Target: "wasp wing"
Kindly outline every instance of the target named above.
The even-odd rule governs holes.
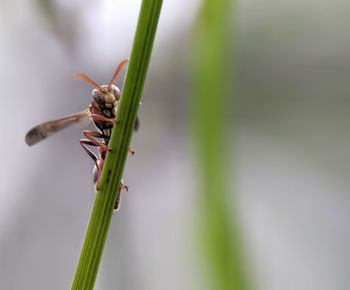
[[[77,113],[58,119],[45,122],[38,125],[28,131],[25,137],[25,141],[27,145],[31,146],[45,139],[59,131],[68,127],[76,123],[83,123],[90,118],[90,111],[91,110],[87,109],[83,111],[78,113]]]

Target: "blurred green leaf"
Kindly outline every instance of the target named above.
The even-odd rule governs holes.
[[[245,275],[240,243],[240,238],[236,220],[234,220],[235,214],[230,212],[234,208],[229,204],[232,199],[229,184],[233,176],[230,166],[231,158],[230,144],[233,128],[229,116],[233,114],[232,102],[234,87],[234,81],[232,65],[234,53],[232,44],[233,32],[234,2],[229,0],[205,0],[202,5],[195,30],[194,45],[194,68],[193,73],[195,92],[192,115],[193,117],[195,142],[198,153],[198,159],[201,182],[200,187],[201,211],[200,215],[201,223],[201,240],[206,263],[206,270],[210,273],[209,278],[212,286],[208,289],[229,290],[243,290],[248,289]]]

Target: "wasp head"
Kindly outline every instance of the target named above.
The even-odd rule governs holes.
[[[97,104],[99,108],[107,117],[111,117],[111,115],[115,115],[117,107],[117,103],[120,98],[120,92],[119,88],[114,85],[113,83],[116,79],[123,66],[127,64],[129,60],[125,57],[118,66],[111,80],[108,85],[100,85],[95,82],[85,74],[79,72],[74,74],[75,76],[83,79],[95,87],[92,94],[93,101]]]
[[[111,105],[113,106],[120,98],[120,92],[119,88],[112,84],[113,85],[103,85],[99,88],[92,91],[92,97],[93,99],[98,105],[105,106],[109,107]]]

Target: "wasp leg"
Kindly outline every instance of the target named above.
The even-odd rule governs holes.
[[[108,118],[99,114],[91,114],[90,117],[95,121],[101,121],[113,124],[116,122],[115,118]]]
[[[95,188],[96,193],[100,189],[99,186],[99,181],[101,173],[101,171],[97,165],[96,167],[96,163],[93,169],[93,181]]]
[[[93,143],[92,146],[99,146],[106,151],[111,151],[111,149],[105,144],[95,139],[96,138],[104,138],[106,137],[102,134],[96,131],[84,130],[83,133],[84,136]],[[128,151],[132,156],[135,154],[135,150],[133,148],[129,147],[128,146]]]
[[[131,147],[128,147],[128,152],[133,156],[135,154],[135,150]]]
[[[87,147],[88,146],[99,146],[87,139],[81,139],[80,142],[81,145],[85,151],[93,160],[98,170],[100,170],[98,164],[98,158],[94,152]]]
[[[120,207],[121,197],[121,191],[124,190],[128,191],[129,189],[129,187],[128,186],[124,184],[123,180],[121,180],[119,184],[117,193],[116,200],[114,207],[115,212],[116,210],[117,212]]]
[[[121,197],[121,190],[123,190],[119,187],[118,189],[115,203],[114,208],[115,211],[118,211],[120,207]]]
[[[109,147],[105,144],[95,139],[96,138],[102,138],[106,137],[102,134],[98,132],[94,131],[87,130],[83,130],[82,134],[90,141],[92,142],[94,146],[100,147],[106,151],[111,151]]]
[[[119,186],[120,189],[128,191],[129,189],[129,187],[128,186],[124,184],[123,180],[121,180]]]

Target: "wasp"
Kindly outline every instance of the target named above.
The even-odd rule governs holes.
[[[95,88],[92,92],[92,100],[88,108],[83,111],[57,119],[48,121],[40,124],[28,131],[25,137],[25,141],[27,145],[31,146],[51,136],[57,132],[70,126],[76,123],[83,123],[87,120],[91,120],[98,131],[88,130],[83,130],[82,134],[86,137],[80,140],[80,144],[87,153],[93,160],[95,164],[94,169],[94,178],[95,188],[98,189],[98,182],[103,166],[106,154],[110,149],[108,145],[110,139],[113,126],[116,121],[116,116],[121,93],[119,88],[113,84],[124,66],[128,64],[129,58],[124,58],[117,67],[111,80],[108,85],[99,85],[84,73],[79,72],[74,74],[77,77],[81,78],[90,84]],[[129,189],[121,181],[118,192],[116,207],[119,208],[120,192],[121,189]],[[99,156],[87,147],[94,146],[98,148]],[[133,129],[137,130],[139,123],[137,118]],[[133,149],[129,147],[129,151],[132,155],[135,153]]]

